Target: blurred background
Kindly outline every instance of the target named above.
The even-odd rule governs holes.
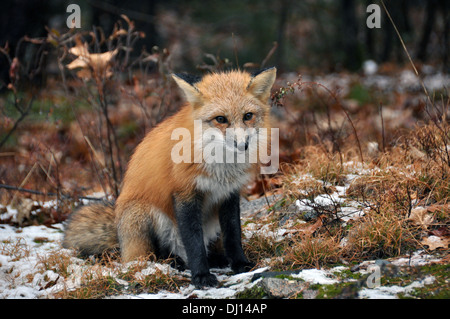
[[[70,3],[77,3],[81,9],[82,30],[92,31],[94,26],[101,27],[106,34],[110,34],[121,14],[127,15],[146,36],[135,44],[134,52],[138,53],[144,46],[148,51],[154,46],[169,49],[174,70],[191,71],[204,62],[205,52],[228,59],[234,64],[261,63],[276,43],[278,47],[267,63],[277,66],[281,71],[296,72],[305,67],[311,72],[360,71],[365,60],[373,60],[378,63],[405,63],[406,58],[398,38],[379,1],[367,0],[308,0],[304,1],[282,0],[278,1],[260,0],[229,0],[225,1],[211,0],[150,0],[146,1],[134,0],[127,1],[111,0],[4,0],[1,5],[0,20],[0,46],[7,44],[12,51],[24,35],[31,37],[44,37],[47,33],[46,27],[62,32],[66,29],[67,7]],[[385,3],[410,53],[417,61],[426,63],[448,72],[449,26],[449,2],[444,0],[386,0]],[[366,8],[371,2],[381,6],[381,28],[370,29],[366,27]],[[2,57],[3,74],[5,64]]]
[[[102,268],[91,258],[83,264],[61,251],[53,232],[4,228],[2,223],[16,226],[51,225],[64,221],[79,205],[117,198],[128,162],[138,144],[153,127],[185,105],[185,99],[171,77],[172,73],[189,72],[197,75],[236,68],[250,72],[275,65],[278,70],[270,101],[273,128],[279,128],[279,170],[276,174],[256,176],[240,193],[250,201],[243,228],[245,250],[250,259],[271,270],[348,266],[347,270],[334,274],[343,285],[292,285],[289,279],[289,297],[305,297],[312,286],[320,286],[320,296],[352,298],[365,286],[360,273],[348,276],[362,260],[372,259],[387,269],[383,284],[406,286],[402,297],[425,298],[449,298],[448,270],[450,234],[450,147],[449,0],[157,0],[0,0],[0,232],[4,238],[16,231],[15,237],[0,242],[0,289],[25,282],[16,295],[49,297],[62,288],[61,297],[95,298],[138,291],[183,291],[187,280],[168,275],[160,268],[141,277],[141,261],[130,268],[118,268],[115,259],[94,259],[120,270],[102,272],[109,275],[97,281]],[[67,23],[73,12],[66,12],[69,4],[79,4],[81,29],[69,29]],[[380,28],[369,28],[367,7],[373,3],[379,6]],[[260,298],[262,286],[251,286],[258,289],[243,291],[241,297]],[[401,267],[391,257],[405,256],[409,267]],[[410,266],[422,259],[434,263],[419,268]],[[72,282],[81,283],[80,289],[72,290]]]

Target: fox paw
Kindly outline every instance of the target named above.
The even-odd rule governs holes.
[[[191,281],[193,285],[197,288],[208,287],[213,287],[218,285],[218,281],[215,275],[211,274],[212,273],[209,273],[205,274],[201,274],[195,275],[193,276]]]
[[[235,273],[241,273],[250,271],[255,265],[254,263],[247,261],[243,262],[241,262],[232,264],[232,269],[234,272]]]

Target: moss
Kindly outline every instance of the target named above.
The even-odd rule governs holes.
[[[37,244],[41,244],[46,243],[52,241],[45,237],[37,237],[33,239],[33,242]]]
[[[357,101],[359,105],[364,105],[372,101],[372,96],[370,90],[360,84],[355,84],[350,90],[349,95],[348,97]]]
[[[351,282],[342,282],[340,283],[325,285],[315,284],[310,286],[309,288],[318,292],[316,299],[330,299],[347,296],[350,291],[352,295],[355,295],[357,290],[355,283]]]
[[[268,296],[263,287],[259,286],[260,285],[255,285],[254,287],[248,288],[243,291],[236,294],[236,299],[262,299]]]
[[[136,136],[136,133],[139,132],[139,127],[138,123],[134,122],[126,122],[117,127],[117,135],[120,140],[126,140]]]
[[[360,273],[358,272],[353,272],[348,268],[345,269],[333,272],[333,273],[338,279],[339,280],[343,281],[346,280],[352,280],[350,279],[358,280],[362,278],[364,276]]]
[[[49,121],[53,122],[57,121],[61,121],[65,124],[69,124],[75,120],[75,115],[73,109],[85,111],[92,109],[92,105],[81,99],[76,99],[72,101],[63,94],[55,94],[51,97],[41,97],[34,100],[26,120],[32,123]],[[21,115],[14,106],[13,100],[17,98],[19,105],[26,104],[30,101],[25,92],[18,92],[15,98],[12,92],[8,92],[0,97],[7,101],[5,104],[5,116],[16,119]]]
[[[420,279],[414,278],[418,276],[411,276],[416,280],[422,280],[429,276],[434,276],[434,281],[419,288],[414,288],[413,291],[406,294],[403,293],[398,295],[399,298],[426,299],[450,299],[450,280],[449,275],[450,265],[446,264],[443,265],[439,264],[432,264],[418,267],[417,272]]]
[[[289,197],[283,197],[272,205],[268,210],[268,212],[277,211],[290,204],[292,202],[287,198]]]
[[[276,275],[275,278],[282,279],[292,280],[299,281],[304,281],[300,278],[295,278],[289,275],[283,274],[278,274],[280,275]]]

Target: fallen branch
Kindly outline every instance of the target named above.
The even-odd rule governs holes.
[[[22,192],[37,195],[54,197],[59,195],[57,193],[49,192],[47,192],[47,193],[35,190],[26,189],[19,187],[4,184],[0,184],[0,188]],[[62,194],[61,197],[63,199],[82,199],[94,201],[101,201],[106,200],[103,198],[94,197],[88,196],[73,196],[65,194]]]

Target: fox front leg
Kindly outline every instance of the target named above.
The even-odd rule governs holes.
[[[194,196],[194,198],[186,201],[175,200],[175,211],[178,228],[187,256],[187,262],[192,274],[192,284],[199,288],[206,286],[216,286],[218,283],[216,276],[210,273],[207,259],[207,255],[203,237],[202,220],[202,213],[201,209],[202,199],[198,196]]]
[[[239,192],[235,192],[221,204],[219,211],[219,219],[223,237],[223,243],[226,256],[230,262],[232,270],[236,273],[246,272],[250,270],[254,267],[253,263],[249,262],[245,255],[242,247],[241,236],[240,211],[240,196]]]

